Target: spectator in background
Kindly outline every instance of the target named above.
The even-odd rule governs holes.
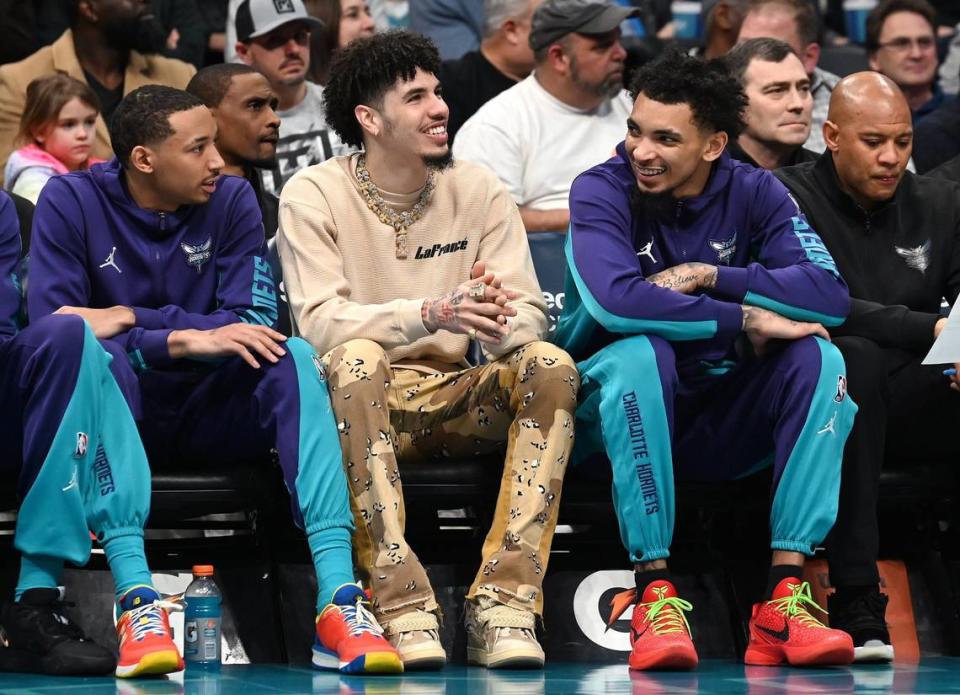
[[[704,29],[704,39],[703,44],[695,53],[706,60],[720,57],[726,54],[736,43],[748,4],[748,0],[705,0],[701,7],[701,22]]]
[[[483,32],[485,10],[482,0],[413,0],[410,4],[409,28],[431,38],[437,46],[443,60],[457,59],[467,52],[476,50],[480,44]]]
[[[519,207],[527,231],[565,230],[569,221],[568,200],[570,185],[579,173],[611,156],[632,107],[629,97],[622,88],[625,52],[620,43],[620,23],[637,10],[594,0],[547,0],[533,14],[530,42],[536,66],[533,74],[488,102],[463,125],[453,147],[454,156],[487,166],[502,179]]]
[[[307,78],[318,84],[325,85],[329,77],[329,68],[334,52],[359,37],[373,35],[375,28],[369,5],[365,0],[304,0],[305,8],[309,14],[322,22],[322,26],[314,30],[311,34],[310,69]]]
[[[301,0],[289,0],[288,9],[270,0],[244,0],[237,10],[236,29],[238,39],[236,50],[242,62],[252,67],[265,76],[278,99],[277,115],[281,118],[280,138],[277,144],[277,165],[270,171],[262,171],[263,191],[277,196],[285,182],[300,169],[350,151],[327,125],[322,104],[323,88],[306,79],[310,66],[310,31],[322,27],[319,20],[307,14]]]
[[[484,104],[529,75],[534,66],[534,56],[529,44],[529,38],[533,13],[542,0],[485,0],[484,37],[479,50],[468,52],[457,60],[444,62],[441,71],[440,80],[450,112],[447,128],[449,142],[452,143],[459,128]]]
[[[866,32],[870,67],[890,78],[902,91],[912,112],[914,125],[944,103],[944,94],[935,83],[938,60],[937,55],[935,9],[925,0],[885,0],[870,12],[867,19]]]
[[[265,234],[268,239],[276,234],[279,202],[276,196],[263,190],[260,171],[273,169],[276,165],[276,152],[281,120],[276,113],[278,101],[266,78],[251,67],[243,64],[224,63],[206,67],[198,72],[185,89],[205,103],[216,120],[218,129],[215,145],[224,162],[221,173],[247,178],[256,193],[263,220]]]
[[[833,342],[843,354],[848,369],[849,393],[860,408],[845,449],[838,518],[827,542],[831,582],[837,591],[828,598],[830,625],[852,634],[857,660],[892,660],[893,649],[884,619],[887,597],[880,593],[877,566],[879,537],[876,509],[880,471],[886,452],[915,459],[948,456],[954,461],[960,451],[955,438],[946,436],[960,419],[960,398],[947,387],[957,388],[960,380],[943,376],[941,366],[921,366],[921,361],[947,322],[940,315],[941,297],[953,303],[960,291],[960,187],[906,171],[911,152],[912,118],[904,97],[891,79],[867,70],[844,78],[835,88],[825,132],[828,150],[815,162],[776,171],[823,240],[850,289],[851,307],[847,321],[831,330]]]
[[[775,38],[788,43],[801,61],[810,80],[810,90],[813,100],[810,133],[804,147],[818,154],[825,149],[822,131],[829,107],[832,91],[840,77],[817,67],[821,50],[818,40],[819,32],[819,21],[815,9],[809,0],[752,0],[740,30],[739,41],[764,37]]]
[[[146,3],[121,3],[104,0],[77,0],[70,28],[50,46],[46,46],[22,61],[0,67],[0,161],[5,162],[13,148],[25,102],[27,85],[33,80],[59,71],[89,85],[100,100],[102,111],[96,122],[96,138],[92,155],[104,159],[112,156],[107,121],[125,94],[140,86],[156,83],[183,89],[195,71],[193,67],[180,61],[153,55],[162,45],[157,43],[155,20]]]
[[[41,191],[49,178],[86,168],[102,160],[90,156],[94,142],[96,119],[100,111],[99,99],[88,85],[64,74],[58,73],[33,81],[28,85],[26,102],[16,141],[21,146],[10,155],[4,171],[4,188],[36,203]]]
[[[802,147],[809,135],[813,100],[810,91],[810,80],[799,58],[789,45],[782,41],[770,38],[756,38],[738,44],[725,58],[728,69],[743,88],[749,102],[744,112],[745,127],[737,139],[729,142],[727,148],[731,157],[768,170],[814,160],[818,155]]]
[[[918,173],[926,173],[960,154],[960,99],[952,98],[917,123],[914,132],[913,158]]]

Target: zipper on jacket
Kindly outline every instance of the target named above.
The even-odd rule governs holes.
[[[680,218],[682,213],[683,201],[677,201],[675,208],[675,236],[682,241],[680,249],[682,258],[686,259],[687,256],[685,246],[682,235],[680,235]]]

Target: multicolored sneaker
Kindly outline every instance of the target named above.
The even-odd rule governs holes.
[[[147,675],[158,675],[184,670],[184,662],[173,640],[167,613],[173,611],[183,611],[183,604],[175,599],[164,599],[150,586],[136,586],[126,592],[119,602],[121,613],[116,626],[119,644],[119,657],[115,673],[118,678],[130,678]]]
[[[358,584],[345,584],[337,589],[332,600],[317,617],[312,662],[315,669],[334,670],[349,674],[403,673],[403,664],[397,651],[383,635],[383,630],[367,607],[369,603],[366,594]]]
[[[698,656],[691,638],[689,625],[684,614],[692,609],[692,604],[679,598],[672,582],[658,579],[647,586],[639,602],[635,605],[631,624],[630,637],[632,649],[628,662],[631,669],[640,670],[687,670],[697,667]],[[636,601],[636,588],[616,595],[611,602],[612,610],[607,629]]]
[[[850,635],[840,630],[828,628],[808,611],[809,606],[825,613],[813,600],[809,583],[792,578],[786,578],[777,585],[770,600],[754,605],[749,623],[750,638],[744,659],[746,664],[760,666],[773,666],[785,663],[798,666],[815,665],[848,665],[854,660],[854,646]]]

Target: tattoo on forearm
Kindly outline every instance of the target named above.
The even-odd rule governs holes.
[[[718,271],[716,267],[712,267],[706,274],[702,280],[702,284],[703,288],[710,290],[715,288],[717,281]]]

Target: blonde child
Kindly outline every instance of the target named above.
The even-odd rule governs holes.
[[[27,87],[25,106],[16,143],[19,147],[8,159],[4,172],[4,188],[36,203],[47,180],[53,176],[87,168],[100,160],[90,156],[95,140],[95,123],[100,110],[99,98],[88,85],[65,74],[58,74],[34,80]]]

